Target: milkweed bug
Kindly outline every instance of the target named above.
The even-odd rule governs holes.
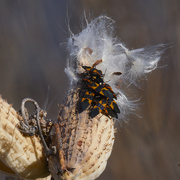
[[[89,104],[90,106],[92,102],[95,94],[92,92],[91,93],[88,91],[86,91],[86,92],[82,99],[81,100],[79,110],[79,112],[83,112],[84,110],[88,108]]]
[[[104,108],[105,115],[108,115],[106,116],[110,115],[112,117],[118,118],[117,113],[112,109],[108,106],[106,106],[105,110]]]
[[[97,115],[102,112],[104,108],[105,108],[107,104],[107,100],[103,99],[101,100],[95,104],[93,108],[91,109],[91,113],[90,114],[91,118],[95,117]]]
[[[108,99],[108,103],[109,107],[112,107],[110,108],[116,112],[116,113],[120,113],[120,110],[116,102],[112,99]]]
[[[103,76],[102,71],[97,69],[93,67],[86,66],[82,66],[84,70],[85,69],[91,76],[99,76],[99,77]]]
[[[112,89],[108,84],[104,83],[104,87],[110,90],[110,91],[113,95],[114,98],[117,99],[117,97]]]

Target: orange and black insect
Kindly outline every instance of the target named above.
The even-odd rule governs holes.
[[[94,117],[100,113],[102,113],[106,115],[109,115],[116,118],[118,117],[117,114],[121,112],[120,111],[116,103],[113,99],[102,99],[98,101],[92,108],[90,114],[90,115],[92,119]]]
[[[105,83],[103,84],[105,88],[109,89],[109,90],[113,95],[114,98],[117,99],[117,97],[111,87],[110,85],[109,87],[109,85]]]
[[[101,84],[99,84],[88,79],[83,79],[83,82],[84,80],[87,84],[87,85],[90,89],[95,91],[95,93],[99,93],[99,94],[108,98],[113,98],[114,96],[112,92],[114,91],[110,92],[112,91],[107,88],[103,86],[105,85]]]
[[[87,109],[89,105],[91,105],[92,102],[95,95],[93,92],[86,91],[83,97],[82,97],[79,109],[79,112],[82,112]]]
[[[94,117],[103,111],[107,105],[107,100],[105,99],[101,99],[100,101],[95,104],[91,110],[90,115],[92,119]]]
[[[102,77],[103,77],[102,71],[95,68],[94,67],[82,66],[86,71],[84,72],[86,73],[82,73],[86,76],[84,77],[90,80],[94,81],[98,83],[103,83],[103,81]]]
[[[112,99],[108,99],[108,105],[111,109],[117,113],[120,113],[120,110],[116,102],[114,102],[116,101]]]
[[[90,73],[90,75],[95,76],[99,76],[99,77],[103,76],[102,71],[97,69],[93,67],[86,66],[82,66],[86,71]]]
[[[116,112],[108,106],[106,106],[105,110],[104,108],[104,113],[106,116],[110,116],[113,117],[118,118],[118,116]]]
[[[94,63],[92,67],[86,66],[82,66],[85,71],[85,72],[81,74],[82,82],[83,87],[85,92],[80,101],[80,106],[81,112],[85,110],[89,107],[90,111],[90,117],[92,118],[101,113],[105,114],[105,115],[117,118],[117,113],[121,113],[115,101],[114,102],[114,98],[117,99],[117,98],[111,87],[103,81],[103,76],[102,71],[95,68],[93,67],[99,64],[102,60],[97,61],[99,62]]]

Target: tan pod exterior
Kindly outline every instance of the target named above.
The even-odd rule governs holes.
[[[25,137],[16,127],[16,126],[19,122],[20,116],[18,116],[17,112],[4,100],[0,97],[0,161],[0,171],[6,174],[17,176],[24,178],[29,179],[43,178],[49,175],[49,173],[45,156],[43,154],[43,149],[39,139],[35,136],[29,137]]]
[[[113,119],[101,114],[97,115],[94,119],[89,119],[88,110],[83,111],[81,114],[78,114],[76,108],[79,97],[79,89],[74,90],[67,97],[67,99],[64,105],[60,111],[61,123],[59,126],[61,134],[62,144],[62,148],[64,156],[65,166],[69,169],[75,169],[73,170],[65,171],[62,176],[59,172],[62,167],[60,161],[57,156],[50,156],[49,161],[49,166],[52,176],[57,180],[61,178],[67,180],[92,180],[97,178],[104,170],[106,166],[109,157],[111,153],[114,141],[114,124]],[[55,139],[57,135],[54,128],[51,133],[52,133],[53,140],[52,145],[55,145],[56,141]]]

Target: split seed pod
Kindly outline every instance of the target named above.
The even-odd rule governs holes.
[[[49,172],[46,160],[41,143],[39,138],[35,136],[29,137],[30,136],[25,136],[21,133],[17,127],[17,126],[22,118],[14,109],[13,107],[0,97],[0,169],[1,173],[12,176],[15,176],[28,179],[44,178],[49,175]]]
[[[108,118],[107,116],[100,114],[90,120],[89,114],[87,109],[80,114],[77,113],[77,108],[76,106],[79,99],[79,93],[80,89],[76,89],[71,91],[68,95],[65,103],[61,109],[59,113],[59,117],[57,121],[57,126],[52,131],[52,145],[57,147],[57,156],[50,156],[49,161],[49,166],[52,176],[57,180],[61,178],[67,180],[76,180],[95,179],[102,173],[106,166],[109,157],[111,153],[114,142],[114,123],[112,118]],[[65,159],[62,162],[62,156]],[[61,142],[59,144],[56,142]],[[59,128],[59,131],[56,129]]]

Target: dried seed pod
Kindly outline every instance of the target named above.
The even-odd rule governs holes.
[[[106,167],[107,161],[111,153],[114,141],[114,124],[113,119],[101,114],[99,114],[95,117],[91,119],[88,110],[86,110],[79,114],[77,110],[77,103],[79,99],[79,89],[71,91],[67,97],[65,104],[61,108],[58,119],[55,126],[53,127],[51,132],[52,142],[51,146],[56,146],[57,154],[49,157],[49,166],[52,176],[57,180],[62,178],[66,180],[87,179],[94,179],[98,177],[103,171]]]
[[[34,136],[31,137],[25,136],[16,128],[17,124],[18,124],[22,117],[18,115],[18,114],[11,105],[10,105],[0,97],[0,161],[0,171],[4,174],[12,175],[15,176],[19,176],[23,178],[30,179],[43,178],[49,175],[49,171],[48,169],[45,155],[43,153],[43,148],[38,137]]]

